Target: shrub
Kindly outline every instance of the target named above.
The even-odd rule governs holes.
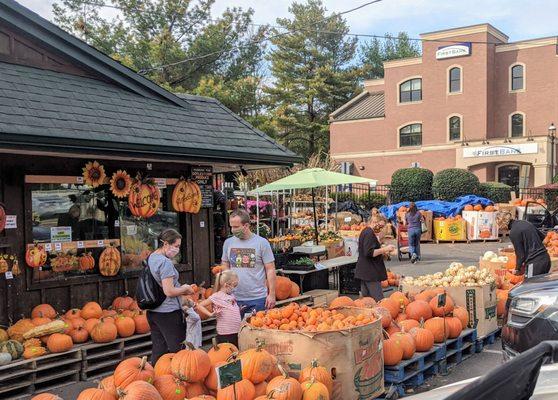
[[[431,170],[420,168],[404,168],[394,172],[391,179],[390,192],[391,203],[398,203],[404,201],[413,201],[428,200],[432,199],[432,192],[433,174]]]
[[[558,183],[558,174],[557,175],[556,174],[552,180],[552,183]]]
[[[439,171],[434,177],[432,185],[432,191],[435,198],[440,200],[451,201],[460,196],[474,194],[478,194],[480,183],[478,177],[472,173],[464,169],[454,168]]]
[[[386,204],[386,196],[382,194],[373,192],[371,193],[366,193],[360,196],[359,200],[359,204],[363,205],[367,210],[369,210],[375,207],[378,208]]]
[[[336,199],[336,193],[337,195],[337,201],[341,203],[342,202],[348,201],[350,200],[356,202],[354,203],[358,202],[359,197],[358,194],[349,192],[333,192],[327,196],[334,200]]]
[[[495,203],[508,203],[511,199],[511,186],[502,183],[496,182],[488,182],[484,183],[480,183],[479,190],[479,195],[485,197],[489,199]]]

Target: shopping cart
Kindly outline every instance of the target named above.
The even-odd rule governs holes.
[[[397,252],[398,260],[402,262],[403,254],[407,254],[410,260],[411,256],[409,249],[408,228],[401,223],[397,223]]]

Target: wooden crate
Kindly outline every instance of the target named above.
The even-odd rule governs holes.
[[[150,333],[144,334],[136,335],[126,338],[122,339],[123,343],[124,343],[123,348],[124,353],[122,358],[150,356],[151,354],[152,344],[151,337]]]
[[[22,399],[33,392],[33,381],[34,377],[33,362],[32,360],[19,360],[10,363],[4,366],[0,366],[0,382],[3,382],[0,386],[0,398],[8,400]]]
[[[121,340],[117,340],[109,343],[92,343],[86,344],[80,347],[80,351],[82,352],[82,357],[81,380],[87,380],[103,377],[111,374],[114,369],[123,358],[124,352],[124,342]]]

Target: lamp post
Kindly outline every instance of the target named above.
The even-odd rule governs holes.
[[[548,128],[549,138],[550,138],[551,150],[551,182],[554,178],[555,174],[555,146],[556,132],[556,128],[553,122],[552,122]]]

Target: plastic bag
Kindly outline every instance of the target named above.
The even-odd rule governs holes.
[[[196,348],[200,348],[202,345],[202,331],[201,318],[193,308],[190,307],[185,310],[186,316],[186,323],[187,327],[186,332],[186,341],[192,343]]]

